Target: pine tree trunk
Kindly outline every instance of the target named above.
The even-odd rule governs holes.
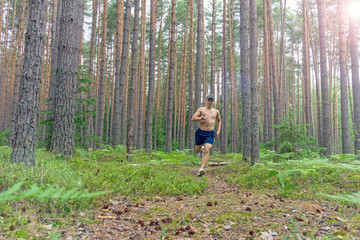
[[[317,136],[318,142],[321,146],[321,134],[320,134],[322,126],[321,121],[321,115],[320,96],[320,86],[318,74],[317,50],[314,45],[312,36],[311,35],[311,31],[309,17],[307,20],[307,25],[310,42],[310,46],[312,51],[313,62],[314,68],[315,77],[316,89],[316,111],[317,119],[316,123],[317,131]]]
[[[105,68],[106,62],[106,50],[107,40],[106,36],[107,30],[107,18],[108,0],[104,0],[103,18],[102,29],[101,51],[100,76],[98,102],[97,101],[98,126],[96,135],[97,135],[99,139],[97,142],[99,144],[103,143],[104,126],[105,104],[105,84],[106,72],[107,72]]]
[[[345,33],[345,11],[344,0],[338,0],[338,13],[339,35],[339,40],[340,62],[340,72],[341,106],[341,119],[342,141],[342,154],[346,154],[350,153],[350,143],[349,126],[349,122],[348,118],[349,114],[348,105],[348,98],[347,94],[348,92],[347,88],[346,61],[345,54],[346,50]]]
[[[273,22],[272,6],[272,2],[271,0],[267,0],[267,13],[269,21],[269,41],[270,43],[269,48],[269,52],[270,56],[269,59],[269,63],[271,74],[271,80],[273,97],[272,102],[273,100],[274,111],[273,109],[274,115],[274,124],[279,126],[280,122],[280,115],[278,91],[277,76],[276,70],[275,49],[274,37]],[[279,137],[279,130],[278,128],[274,128],[275,135],[275,139]],[[279,150],[279,146],[275,146],[275,150]],[[272,135],[270,139],[274,139],[272,137]],[[272,124],[269,125],[272,126]],[[271,118],[272,120],[272,115]]]
[[[257,58],[258,39],[257,32],[257,16],[256,1],[250,1],[250,71],[251,93],[251,163],[253,164],[259,161],[259,126],[258,116],[259,112],[258,99],[258,91],[257,87],[258,83],[257,78],[257,65],[258,67]]]
[[[54,107],[54,123],[52,139],[52,148],[55,153],[59,153],[68,156],[72,156],[74,152],[74,148],[75,128],[74,124],[76,87],[77,86],[78,70],[81,37],[84,5],[84,0],[62,0],[62,6],[61,23],[59,35],[58,64],[58,68],[56,72],[56,83]]]
[[[88,103],[87,104],[87,109],[88,113],[86,115],[86,124],[85,139],[84,144],[86,149],[89,149],[92,144],[90,138],[93,133],[94,129],[94,125],[93,121],[94,115],[93,113],[95,104],[89,101],[94,97],[92,88],[94,80],[94,70],[93,70],[95,54],[96,29],[97,23],[98,1],[99,0],[93,0],[92,3],[92,21],[91,32],[90,53],[89,60],[88,77],[90,81],[89,82],[89,90],[87,94]]]
[[[10,79],[9,83],[10,83],[8,92],[8,96],[6,98],[7,102],[6,107],[6,113],[12,112],[13,110],[12,106],[13,100],[14,83],[15,77],[15,69],[16,57],[16,53],[15,46],[16,48],[15,41],[15,22],[17,10],[17,0],[15,0],[13,4],[13,11],[12,26],[11,28],[13,32],[11,37],[9,50],[10,48],[10,60],[9,64],[10,64],[9,68],[10,72],[9,71],[8,79]],[[8,126],[11,121],[11,114],[6,114],[6,125]],[[17,28],[17,31],[19,31],[19,28]],[[45,31],[45,36],[46,34],[46,29]],[[45,21],[45,25],[47,25],[46,23]],[[41,91],[40,94],[42,95]],[[41,107],[41,102],[40,105]]]
[[[249,1],[240,1],[240,10],[241,8],[240,17],[240,38],[241,60],[241,83],[242,105],[242,131],[243,151],[242,149],[243,156],[243,160],[247,161],[250,160],[251,154],[251,96],[249,62],[249,24]]]
[[[123,109],[126,108],[124,101],[126,88],[125,87],[125,82],[128,79],[126,75],[127,69],[126,71],[128,56],[130,29],[131,2],[132,1],[127,1],[126,4],[124,26],[122,43],[121,52],[121,60],[120,71],[118,79],[119,79],[117,84],[119,85],[118,91],[116,91],[115,97],[115,101],[114,112],[115,110],[113,125],[114,126],[113,131],[113,145],[119,145],[121,142],[122,117]]]
[[[127,123],[128,117],[127,119],[128,109],[128,97],[129,79],[131,74],[130,69],[130,60],[132,57],[130,54],[130,39],[131,41],[130,34],[129,35],[128,44],[128,48],[126,64],[126,70],[125,74],[126,78],[125,77],[124,91],[123,104],[121,105],[125,107],[122,107],[121,120],[121,144],[124,145],[126,144],[127,133],[126,130]]]
[[[121,79],[120,81],[121,63],[122,59],[119,57],[122,53],[123,28],[123,16],[124,0],[117,0],[117,10],[116,43],[116,50],[115,56],[116,54],[115,67],[115,80],[114,103],[114,109],[112,125],[112,145],[116,146],[120,144],[120,122],[121,112],[120,99]]]
[[[146,152],[151,154],[152,150],[152,135],[154,104],[154,93],[155,71],[155,45],[156,23],[156,0],[151,0],[150,9],[150,42],[149,65],[149,75],[148,98],[148,104],[146,116]]]
[[[191,150],[194,146],[194,136],[195,132],[194,130],[195,124],[190,120],[194,112],[194,97],[193,88],[194,82],[193,84],[194,72],[194,47],[193,42],[194,44],[193,35],[193,0],[189,0],[189,11],[190,15],[189,22],[189,54],[189,82],[188,105],[188,121],[187,142],[187,148]]]
[[[305,100],[304,103],[305,122],[308,126],[307,127],[307,135],[312,136],[314,136],[313,131],[312,123],[311,90],[310,70],[309,51],[309,33],[307,24],[308,18],[307,4],[307,0],[303,0],[303,68],[304,96]]]
[[[358,40],[357,36],[358,32],[358,26],[359,26],[353,18],[350,18],[349,30],[350,48],[351,65],[352,79],[353,96],[354,108],[354,113],[353,117],[354,121],[354,134],[355,132],[354,146],[355,154],[358,154],[360,149],[360,93],[359,71],[358,48]]]
[[[189,14],[189,8],[187,5],[186,26],[185,24],[184,38],[184,42],[183,55],[184,53],[182,68],[182,73],[180,77],[180,81],[181,85],[180,89],[181,95],[180,100],[181,98],[180,105],[180,124],[179,129],[180,127],[179,134],[179,150],[183,150],[185,147],[185,118],[186,98],[186,75],[187,51],[186,53],[187,45],[188,24]]]
[[[129,91],[129,114],[128,129],[127,150],[127,154],[132,154],[133,152],[134,138],[134,114],[135,108],[134,104],[135,100],[135,83],[137,75],[136,73],[137,69],[138,35],[139,13],[139,0],[135,0],[135,10],[133,28],[133,33],[132,52],[131,75]],[[128,160],[132,158],[128,157]]]
[[[142,122],[144,121],[144,117],[143,110],[144,112],[142,101],[143,103],[143,93],[147,91],[143,88],[143,84],[145,81],[144,69],[145,67],[145,46],[146,24],[146,0],[141,0],[141,29],[140,50],[140,60],[139,93],[139,110],[138,129],[137,148],[141,149],[144,148],[144,130]]]
[[[51,141],[53,129],[54,115],[53,117],[54,111],[54,101],[55,97],[56,79],[56,75],[58,60],[58,50],[59,40],[60,22],[62,10],[62,0],[53,0],[53,15],[52,19],[51,40],[51,72],[49,90],[48,101],[48,109],[47,107],[48,114],[47,119],[53,123],[47,126],[46,133],[46,140],[47,144],[46,145],[48,150],[52,149],[51,148]]]
[[[163,14],[161,9],[160,24],[160,26],[158,38],[159,38],[158,49],[158,74],[156,86],[156,100],[155,113],[154,132],[154,148],[156,151],[157,147],[157,135],[158,123],[160,123],[160,119],[159,117],[161,114],[162,110],[160,102],[161,96],[161,55],[162,35],[162,18]]]
[[[215,6],[216,0],[213,0],[212,7],[212,38],[211,57],[211,80],[210,89],[210,93],[215,95],[215,23],[216,19],[215,10]]]
[[[226,0],[223,0],[223,20],[222,45],[222,52],[223,58],[222,75],[222,101],[221,105],[222,111],[221,110],[222,116],[222,129],[220,137],[221,137],[221,151],[222,155],[227,153],[228,141],[227,120],[227,51],[226,30]]]
[[[231,152],[235,153],[236,151],[236,134],[235,127],[237,123],[236,119],[237,113],[236,109],[235,94],[236,94],[235,89],[235,72],[234,59],[233,28],[233,21],[231,8],[230,4],[230,0],[228,5],[229,5],[228,9],[229,15],[229,27],[230,53],[229,51],[230,57],[230,71],[231,91],[231,129],[233,129],[233,131],[231,131],[231,139],[230,137],[231,143],[230,141],[231,148]]]
[[[270,87],[268,83],[269,81],[269,62],[268,55],[269,57],[268,50],[268,29],[267,25],[268,21],[267,14],[267,7],[266,0],[263,0],[264,11],[263,12],[263,66],[263,112],[264,117],[263,122],[263,143],[267,143],[270,139],[269,132],[269,130],[273,129],[269,125],[270,116],[269,103],[270,96],[268,95],[269,91],[269,87]]]
[[[197,3],[198,16],[197,21],[197,34],[196,55],[196,60],[195,81],[195,109],[199,108],[201,104],[201,84],[202,76],[203,50],[203,33],[204,11],[204,6],[203,1],[205,0],[198,0]]]
[[[286,68],[284,40],[284,29],[286,24],[285,19],[286,21],[285,15],[286,17],[286,0],[284,2],[284,7],[281,6],[281,30],[280,51],[280,67],[281,85],[281,89],[282,95],[281,93],[282,108],[283,114],[282,112],[282,117],[286,117],[287,116],[288,108],[287,99],[286,78]],[[282,6],[282,2],[281,0],[281,4]]]
[[[41,115],[40,121],[42,121],[46,122],[48,117],[46,113],[48,106],[47,102],[49,94],[50,76],[51,66],[50,68],[51,62],[51,37],[50,39],[51,33],[51,21],[48,21],[47,32],[46,34],[47,38],[46,43],[46,47],[44,47],[44,51],[43,56],[47,56],[46,57],[43,64],[43,80],[41,96],[41,107],[40,112],[41,110]],[[45,141],[46,128],[48,126],[45,124],[41,124],[40,132],[39,134],[39,138],[43,141]],[[54,15],[53,14],[54,9],[51,7],[47,17],[47,19],[51,20],[50,15]]]
[[[12,141],[14,140],[15,134],[15,130],[17,119],[17,111],[18,97],[21,67],[23,63],[23,60],[21,56],[22,54],[23,42],[25,22],[26,4],[26,0],[22,0],[22,9],[16,38],[17,43],[16,44],[17,48],[16,63],[14,75],[13,101],[12,104],[12,115],[10,135],[10,146],[12,146]],[[0,16],[2,15],[1,13]],[[1,35],[0,38],[1,40]]]
[[[176,0],[172,0],[171,21],[170,50],[169,72],[168,85],[168,101],[166,119],[166,125],[165,146],[165,151],[169,153],[171,153],[172,147],[172,140],[173,108],[173,104],[174,94],[173,89],[174,81],[174,77],[175,55],[175,24],[176,4]]]
[[[1,0],[0,13],[0,39],[1,41],[2,30],[3,32],[2,28],[3,24],[2,26],[3,22],[3,16],[4,4],[5,0]],[[1,81],[0,84],[1,86]]]
[[[0,67],[0,102],[1,106],[0,113],[0,129],[5,131],[6,127],[6,119],[5,121],[6,113],[6,100],[7,102],[6,95],[7,88],[8,86],[7,73],[6,68],[7,70],[8,54],[9,56],[7,47],[9,42],[8,37],[8,32],[10,31],[5,31],[3,48],[2,49],[2,57]],[[10,19],[10,3],[7,4],[7,9],[5,29],[9,29]]]
[[[180,116],[179,118],[180,112],[180,101],[179,103],[180,96],[181,82],[182,68],[182,64],[183,56],[180,57],[180,79],[179,79],[177,74],[178,68],[178,58],[176,53],[177,51],[175,48],[175,60],[174,79],[174,85],[173,89],[174,101],[174,115],[172,131],[173,131],[172,136],[172,141],[177,142],[180,140],[178,139],[179,133],[179,128]],[[182,46],[179,48],[182,49]]]
[[[45,22],[47,6],[47,0],[41,1],[29,1],[29,7],[28,28],[25,41],[25,55],[22,76],[20,81],[19,100],[17,107],[17,121],[15,129],[14,139],[12,143],[12,147],[11,162],[20,164],[23,163],[27,165],[34,165],[35,161],[35,148],[38,137],[39,121],[39,110],[40,106],[39,102],[40,96],[41,75],[42,57],[42,53],[44,45],[45,35]]]

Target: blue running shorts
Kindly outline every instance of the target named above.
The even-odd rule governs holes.
[[[195,145],[201,145],[206,143],[213,144],[215,136],[215,131],[204,131],[199,128],[196,132],[195,135]]]

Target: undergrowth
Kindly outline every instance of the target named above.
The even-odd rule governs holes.
[[[266,150],[261,150],[261,163],[258,163],[253,166],[241,164],[238,165],[236,171],[233,170],[235,166],[229,166],[228,169],[231,173],[227,175],[227,180],[231,183],[236,183],[241,187],[247,189],[256,189],[264,191],[275,190],[279,192],[282,197],[289,197],[315,199],[319,200],[333,196],[333,199],[344,202],[357,202],[352,200],[360,195],[352,193],[360,192],[360,162],[355,155],[347,154],[332,156],[329,158],[323,158],[317,155],[300,158],[295,159],[293,154],[289,153],[285,154],[278,154],[272,151]],[[351,195],[342,195],[347,193]]]
[[[199,194],[208,186],[205,178],[197,179],[183,168],[183,164],[198,164],[199,160],[185,151],[180,151],[169,154],[162,152],[155,152],[150,154],[140,151],[134,152],[132,163],[126,160],[125,147],[109,147],[89,152],[77,148],[74,158],[65,159],[60,155],[54,155],[43,149],[36,149],[36,165],[32,169],[22,165],[10,164],[11,148],[2,146],[0,150],[0,217],[0,232],[15,228],[21,228],[27,225],[31,215],[41,218],[45,216],[55,218],[69,218],[73,212],[85,211],[101,204],[110,198],[118,196],[137,197],[145,196],[151,198],[152,196],[187,195]],[[16,237],[15,231],[11,231],[12,237]],[[71,196],[64,199],[60,197],[65,195]],[[26,209],[26,214],[23,214],[22,209]]]

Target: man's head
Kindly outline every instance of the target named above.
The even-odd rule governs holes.
[[[212,94],[210,94],[207,96],[207,100],[210,101],[214,101],[215,100],[215,96]]]
[[[215,98],[216,97],[212,94],[210,94],[206,97],[207,101],[206,102],[206,106],[211,108],[214,102]]]

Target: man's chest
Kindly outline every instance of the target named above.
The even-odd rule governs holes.
[[[208,111],[204,110],[201,112],[201,115],[203,115],[207,117],[209,119],[210,119],[214,120],[216,117],[216,112],[214,111],[210,111],[212,110]]]

